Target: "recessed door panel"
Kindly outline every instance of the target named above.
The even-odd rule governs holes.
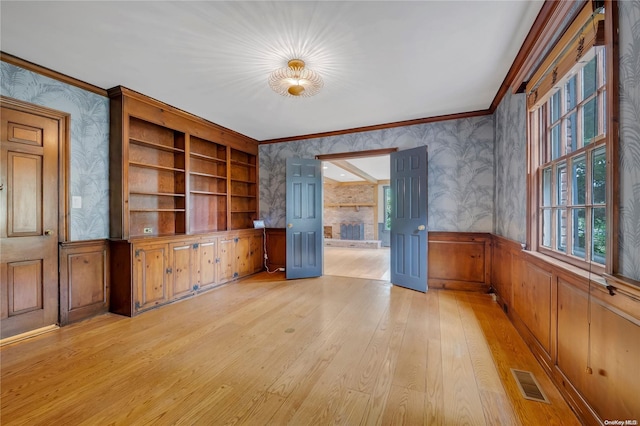
[[[9,317],[37,310],[41,310],[43,306],[43,292],[42,259],[19,262],[12,262],[8,264],[8,296],[9,302],[8,315]]]
[[[7,237],[37,236],[42,234],[42,156],[9,151],[7,155],[8,163],[7,177],[8,199],[7,212],[8,216]]]
[[[43,140],[43,129],[41,128],[13,122],[8,122],[7,127],[7,140],[10,142],[17,142],[19,143],[37,146],[42,146]]]

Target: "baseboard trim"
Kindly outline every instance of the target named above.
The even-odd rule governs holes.
[[[11,344],[24,340],[59,329],[60,327],[55,324],[47,326],[38,329],[29,331],[13,336],[8,337],[0,340],[0,348],[6,345]]]

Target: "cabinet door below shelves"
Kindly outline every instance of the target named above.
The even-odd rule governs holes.
[[[219,283],[229,282],[238,276],[236,268],[237,263],[236,254],[236,248],[237,238],[233,237],[231,238],[219,239],[218,246],[218,279]]]
[[[169,274],[169,280],[171,287],[171,299],[177,299],[187,296],[197,290],[198,283],[197,264],[197,259],[198,249],[194,247],[192,243],[174,243],[170,245],[171,251],[171,256]]]
[[[238,238],[238,241],[236,247],[237,271],[237,275],[240,277],[249,276],[253,271],[253,264],[251,256],[251,244],[252,236],[243,236]]]
[[[251,237],[251,251],[252,273],[256,273],[262,271],[264,268],[264,251],[263,234],[256,234]]]
[[[217,249],[216,238],[201,241],[199,245],[199,285],[201,289],[218,284],[216,276],[218,265],[216,261],[217,259]]]
[[[167,254],[168,248],[168,244],[153,244],[149,245],[134,245],[133,278],[135,311],[142,311],[162,304],[168,301],[169,298],[167,284],[167,271],[168,258]]]

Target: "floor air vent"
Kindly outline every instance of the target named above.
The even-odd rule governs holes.
[[[515,369],[511,369],[517,384],[522,394],[525,399],[543,402],[550,404],[550,403],[539,384],[531,372]]]

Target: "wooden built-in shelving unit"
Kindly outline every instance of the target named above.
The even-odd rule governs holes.
[[[263,256],[262,233],[253,229],[253,220],[258,218],[258,145],[256,141],[123,87],[116,87],[108,91],[111,100],[110,193],[112,272],[114,283],[111,294],[111,308],[114,312],[130,315],[194,294],[227,281],[262,270]]]

